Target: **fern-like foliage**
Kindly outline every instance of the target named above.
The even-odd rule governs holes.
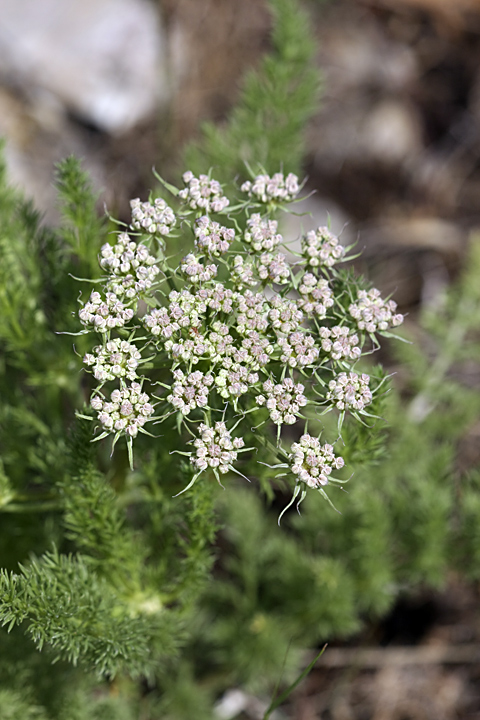
[[[138,589],[141,583],[140,573],[145,560],[144,551],[140,543],[126,523],[125,513],[119,507],[117,495],[106,478],[97,468],[94,463],[94,446],[92,446],[91,424],[83,420],[77,419],[69,439],[70,459],[70,471],[58,482],[63,502],[63,520],[66,536],[78,550],[88,556],[92,564],[101,575],[107,578],[119,588],[128,589],[132,592]]]
[[[98,215],[96,206],[98,199],[92,188],[90,179],[87,173],[81,169],[79,162],[73,155],[58,163],[56,181],[63,220],[62,234],[64,239],[79,262],[82,272],[86,271],[86,277],[97,271],[98,264],[97,260],[99,248],[99,244],[105,235],[106,229],[106,222]]]
[[[245,162],[256,171],[260,165],[268,173],[275,173],[282,166],[285,172],[298,172],[304,153],[303,133],[306,123],[318,106],[320,86],[320,75],[313,63],[315,46],[309,26],[309,17],[295,0],[268,0],[274,22],[272,34],[272,51],[262,61],[259,69],[250,71],[244,80],[240,97],[225,126],[219,126],[209,123],[203,125],[201,139],[187,147],[184,156],[184,166],[189,168],[196,174],[215,168],[215,177],[224,182],[237,174],[239,181],[248,177]]]
[[[0,581],[0,620],[10,628],[27,620],[27,631],[40,651],[46,643],[71,663],[76,664],[80,658],[99,675],[113,675],[127,668],[132,675],[148,675],[158,663],[158,654],[171,657],[175,652],[175,644],[172,640],[172,614],[164,615],[159,605],[151,602],[148,607],[121,602],[108,583],[97,576],[88,559],[82,556],[59,555],[55,550],[43,555],[41,559],[32,559],[27,566],[20,565],[20,574],[2,574]]]

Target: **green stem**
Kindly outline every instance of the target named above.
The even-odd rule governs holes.
[[[455,317],[449,325],[449,330],[442,344],[441,350],[430,367],[429,373],[422,390],[413,398],[408,409],[408,416],[413,423],[420,423],[433,411],[438,403],[434,398],[434,391],[441,383],[452,365],[470,327],[467,319],[473,316],[475,307],[471,300],[464,298],[459,304]]]
[[[273,698],[271,703],[264,715],[262,720],[268,720],[273,711],[286,700],[293,691],[311,671],[318,660],[323,654],[326,649],[327,645],[326,643],[324,646],[309,665],[305,669],[289,687],[280,695]]]
[[[10,503],[0,508],[0,512],[14,512],[18,513],[25,512],[46,512],[54,510],[60,510],[62,506],[60,502],[51,500],[53,501],[24,503]]]

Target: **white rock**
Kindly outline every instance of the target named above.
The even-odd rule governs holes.
[[[390,163],[394,164],[403,162],[406,158],[414,157],[421,151],[422,143],[420,121],[414,108],[402,101],[384,100],[373,107],[365,119],[360,134],[359,143],[369,159],[377,161],[383,164]]]
[[[0,0],[0,69],[18,84],[45,90],[53,94],[70,110],[110,133],[119,133],[129,129],[154,110],[158,103],[165,102],[169,95],[165,67],[166,41],[155,6],[146,0],[25,0]]]
[[[392,92],[398,92],[411,85],[418,76],[417,61],[413,50],[401,44],[386,39],[376,26],[363,22],[360,33],[356,24],[331,30],[322,41],[321,53],[323,66],[327,75],[327,85],[329,92],[336,96],[350,89],[356,90],[361,86],[374,87]]]

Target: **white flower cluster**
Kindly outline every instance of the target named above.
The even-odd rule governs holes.
[[[184,288],[181,292],[173,291],[169,294],[169,304],[168,311],[173,322],[178,324],[173,326],[177,330],[180,328],[198,327],[201,323],[201,319],[207,308],[207,299],[211,291],[207,290],[201,289],[194,295]]]
[[[151,288],[160,270],[156,264],[155,259],[144,245],[138,245],[130,239],[127,233],[122,233],[118,236],[117,243],[113,246],[107,243],[101,248],[100,266],[109,273],[112,277],[108,284],[109,288],[117,295],[121,297],[124,295],[129,299],[135,298],[140,294]]]
[[[254,213],[247,221],[247,229],[244,234],[244,241],[249,244],[255,252],[270,251],[282,241],[282,236],[277,233],[278,222],[274,220],[270,220],[262,217],[259,213]]]
[[[229,199],[223,195],[222,187],[218,181],[212,180],[206,175],[202,174],[197,179],[190,170],[183,174],[183,180],[187,187],[179,192],[178,195],[191,209],[195,210],[200,209],[206,212],[221,213],[229,204]]]
[[[143,392],[140,383],[132,382],[131,386],[126,386],[122,389],[116,389],[112,391],[109,402],[96,393],[91,399],[91,407],[98,412],[98,419],[105,430],[119,433],[123,432],[132,438],[136,437],[139,431],[154,413],[154,406],[150,403],[148,394]]]
[[[218,222],[213,221],[207,216],[202,216],[195,221],[194,231],[196,247],[210,256],[217,257],[227,252],[235,237],[235,232],[233,229],[221,226]]]
[[[243,365],[237,362],[226,362],[227,367],[221,367],[215,378],[215,383],[220,396],[227,399],[231,398],[237,398],[248,392],[250,388],[258,383],[259,379],[258,373],[253,372]]]
[[[234,341],[229,332],[229,329],[227,325],[219,321],[214,321],[206,339],[207,345],[207,351],[213,363],[221,363],[225,357],[233,354],[235,350]]]
[[[297,304],[287,298],[283,298],[275,295],[270,301],[271,308],[268,314],[271,326],[276,333],[280,333],[288,334],[297,330],[303,322],[304,316],[303,312],[297,307]]]
[[[160,335],[166,339],[170,338],[175,331],[179,327],[178,324],[172,322],[168,312],[166,308],[162,307],[153,309],[151,313],[144,316],[143,321],[146,328],[155,336]]]
[[[361,290],[357,292],[357,302],[349,305],[349,313],[355,320],[359,329],[372,333],[378,331],[385,331],[389,328],[398,326],[403,323],[404,317],[400,314],[395,314],[397,304],[392,300],[384,301],[381,297],[379,290],[373,288],[369,291]]]
[[[253,370],[258,370],[268,364],[270,357],[275,349],[269,342],[268,338],[264,337],[256,331],[251,331],[246,338],[241,341],[241,349],[235,351],[234,356],[235,362],[247,364]]]
[[[138,230],[144,230],[149,234],[153,235],[157,233],[164,236],[168,235],[174,226],[176,221],[175,215],[173,211],[162,198],[156,198],[153,203],[147,202],[141,202],[139,198],[131,199],[130,203],[132,214],[132,220],[131,227]]]
[[[239,357],[244,360],[244,356],[248,358],[248,351],[242,351],[234,346],[234,341],[225,324],[218,321],[213,322],[207,335],[203,335],[197,328],[200,321],[195,310],[190,314],[177,315],[178,321],[173,321],[170,316],[174,314],[170,305],[170,315],[166,308],[155,309],[143,318],[145,326],[155,336],[159,336],[166,340],[164,347],[169,356],[176,360],[180,360],[186,363],[196,364],[203,359],[208,359],[213,363],[223,362],[227,356]],[[188,337],[181,337],[182,329],[188,331]],[[177,305],[173,310],[182,310]]]
[[[217,470],[222,474],[226,474],[237,458],[238,450],[245,446],[242,438],[236,438],[232,440],[231,434],[227,429],[225,423],[219,421],[215,423],[214,427],[209,427],[206,423],[201,423],[199,427],[199,437],[193,443],[196,448],[196,455],[191,457],[191,462],[196,470],[202,471],[210,467]]]
[[[276,173],[271,177],[266,174],[261,174],[255,177],[253,182],[248,181],[243,183],[241,187],[242,192],[245,192],[251,198],[263,203],[283,203],[292,201],[296,196],[300,189],[297,176],[291,173],[284,177],[283,173]]]
[[[176,341],[172,340],[168,340],[165,344],[165,349],[170,357],[176,361],[181,361],[187,364],[194,365],[207,356],[210,348],[203,336],[199,335],[194,336],[195,339],[188,339],[180,338]]]
[[[326,396],[326,400],[331,402],[340,410],[352,409],[356,411],[361,411],[372,402],[372,393],[369,387],[370,381],[370,377],[366,374],[358,374],[354,372],[345,373],[341,372],[336,378],[330,381],[328,386],[329,390]]]
[[[168,307],[155,308],[152,312],[145,315],[142,320],[143,324],[153,335],[168,339],[184,330],[190,331],[191,328],[199,328],[208,308],[228,314],[232,312],[234,295],[230,289],[226,289],[221,283],[216,283],[215,288],[200,288],[195,295],[184,289],[180,292],[172,291],[169,295],[169,303]],[[200,333],[194,333],[197,337]]]
[[[255,286],[257,283],[257,279],[255,276],[255,267],[253,263],[245,260],[242,255],[236,255],[233,259],[233,267],[231,271],[231,279],[237,289],[242,290],[244,286]]]
[[[345,249],[339,242],[338,238],[326,227],[320,227],[316,230],[307,232],[302,238],[302,253],[308,265],[315,267],[324,266],[330,268],[343,259],[345,253]]]
[[[251,331],[256,330],[260,332],[265,332],[268,328],[268,322],[265,311],[266,299],[262,293],[254,293],[250,290],[246,290],[243,295],[238,293],[236,297],[236,302],[238,310],[236,321],[236,328],[241,335],[247,334]]]
[[[297,301],[298,306],[310,317],[315,316],[320,319],[325,318],[328,311],[334,304],[333,292],[329,286],[328,281],[322,278],[317,278],[311,273],[305,273],[302,278],[298,288],[298,290],[301,296]]]
[[[359,339],[357,335],[351,331],[345,326],[335,326],[331,328],[322,327],[318,333],[322,339],[321,344],[322,349],[325,353],[329,354],[332,360],[338,360],[349,359],[355,361],[361,356],[361,349],[359,346]]]
[[[136,346],[125,340],[116,338],[94,348],[92,353],[86,353],[83,359],[84,363],[91,368],[95,379],[102,383],[119,378],[126,378],[133,381],[137,376],[137,368],[141,359],[141,355]]]
[[[181,369],[176,369],[173,373],[175,382],[172,388],[172,393],[167,397],[167,401],[171,403],[175,409],[180,411],[185,416],[198,407],[203,408],[207,406],[209,389],[214,381],[214,376],[208,372],[205,376],[202,372],[198,371],[185,375]]]
[[[214,311],[220,311],[228,314],[232,313],[233,307],[233,303],[235,296],[232,290],[224,287],[223,283],[217,282],[213,288],[202,288],[198,290],[195,297],[198,303],[203,303]]]
[[[106,297],[104,300],[99,292],[93,291],[88,302],[79,310],[79,316],[81,323],[85,326],[102,333],[106,333],[115,328],[123,327],[133,318],[134,314],[133,309],[127,307],[119,299],[116,294],[109,292],[106,293]]]
[[[272,282],[278,284],[284,284],[288,282],[290,278],[290,267],[284,254],[280,253],[274,255],[270,253],[263,253],[260,258],[260,263],[258,267],[258,271],[259,277],[263,280]]]
[[[292,473],[297,476],[298,480],[305,483],[312,488],[316,488],[327,485],[333,469],[339,469],[344,466],[344,462],[343,458],[335,456],[332,445],[327,443],[322,446],[319,439],[311,436],[308,433],[301,436],[299,442],[293,443],[289,460]]]
[[[304,394],[305,388],[303,384],[296,384],[291,378],[285,378],[280,384],[274,384],[272,380],[268,380],[263,383],[263,390],[265,394],[257,396],[256,401],[258,405],[266,407],[269,411],[272,422],[278,425],[284,424],[295,424],[300,408],[306,406],[308,401]]]
[[[282,363],[286,363],[290,368],[303,368],[311,365],[316,362],[319,356],[319,350],[315,343],[314,336],[298,331],[289,335],[288,338],[278,338],[278,344],[281,349],[281,353],[280,359]]]
[[[178,191],[180,210],[178,228],[191,234],[193,241],[182,260],[170,265],[160,236],[169,234],[176,224],[175,214],[162,199],[142,203],[139,199],[131,200],[133,233],[119,232],[115,245],[104,244],[98,260],[103,271],[103,292],[93,292],[78,314],[83,326],[100,334],[103,340],[83,357],[85,364],[100,385],[108,382],[117,383],[108,400],[97,387],[90,401],[104,434],[125,434],[132,463],[132,440],[153,415],[155,409],[141,386],[146,378],[139,374],[143,346],[156,358],[152,365],[167,374],[160,418],[164,422],[173,415],[196,437],[189,457],[196,476],[210,467],[216,476],[231,469],[244,445],[241,428],[259,428],[267,416],[271,427],[277,425],[277,451],[297,478],[294,499],[301,494],[300,483],[319,489],[327,483],[332,470],[343,467],[343,458],[335,457],[332,447],[305,433],[289,452],[281,446],[282,426],[296,424],[307,404],[338,410],[340,428],[347,410],[357,418],[373,400],[369,376],[353,372],[369,333],[395,326],[403,320],[392,300],[382,301],[377,290],[358,291],[355,279],[337,271],[335,264],[345,259],[345,249],[325,226],[303,236],[301,257],[292,262],[279,249],[282,239],[272,213],[294,199],[299,190],[298,178],[291,174],[260,175],[241,187],[248,197],[230,209],[232,229],[212,219],[211,213],[224,213],[229,204],[221,185],[207,175],[184,174],[185,189]],[[261,439],[272,449],[267,431]]]
[[[180,267],[181,271],[185,274],[191,283],[198,283],[207,282],[217,275],[217,266],[214,264],[210,264],[205,266],[197,260],[197,257],[191,253],[184,257]]]

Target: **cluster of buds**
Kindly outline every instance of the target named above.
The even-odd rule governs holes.
[[[297,385],[291,378],[285,378],[280,384],[274,384],[271,379],[263,383],[263,390],[265,394],[257,396],[256,401],[258,405],[266,407],[269,411],[271,420],[275,424],[280,425],[285,423],[291,425],[295,423],[301,407],[307,406],[308,401],[304,394],[305,386],[299,383]]]
[[[95,379],[102,383],[120,378],[125,378],[129,380],[134,380],[137,376],[137,368],[141,359],[141,355],[136,346],[127,341],[116,338],[92,349],[94,353],[86,353],[83,359],[84,363],[91,368]]]
[[[164,347],[169,357],[176,361],[182,362],[189,366],[198,364],[207,354],[210,348],[205,339],[202,335],[197,334],[194,339],[188,339],[180,338],[176,340],[170,340],[166,341]]]
[[[271,177],[266,174],[258,175],[253,182],[249,181],[242,184],[241,189],[244,192],[255,201],[263,203],[284,203],[292,201],[296,196],[300,189],[297,176],[291,173],[284,177],[283,173],[276,173]]]
[[[257,252],[270,251],[282,241],[282,236],[277,232],[278,226],[277,221],[264,218],[258,213],[254,213],[247,221],[247,229],[244,234],[244,241],[250,245],[253,250]]]
[[[304,317],[303,312],[298,308],[297,304],[287,298],[282,298],[278,296],[274,296],[270,301],[271,308],[268,314],[271,326],[276,333],[281,333],[288,334],[297,330],[302,324]]]
[[[221,213],[229,204],[228,198],[223,195],[223,190],[219,182],[215,180],[211,180],[207,175],[201,174],[197,179],[190,170],[183,174],[183,181],[187,187],[178,193],[178,197],[182,200],[193,210],[199,209],[205,212]]]
[[[144,245],[138,245],[130,239],[127,233],[120,233],[116,245],[104,244],[101,250],[101,256],[99,260],[100,266],[112,276],[108,286],[118,295],[125,295],[129,298],[134,298],[151,288],[160,270],[156,264],[156,260]]]
[[[341,372],[336,378],[330,381],[328,385],[329,390],[326,396],[326,400],[334,404],[339,410],[343,411],[347,409],[351,409],[357,411],[363,411],[372,401],[372,393],[369,387],[371,377],[364,373],[360,375],[354,372],[345,373]]]
[[[297,301],[298,306],[310,317],[315,316],[319,319],[324,319],[327,315],[328,311],[334,304],[333,293],[326,280],[322,278],[317,278],[311,273],[305,273],[302,278],[297,291],[302,295]]]
[[[144,316],[143,320],[144,326],[150,331],[153,336],[157,336],[161,335],[163,338],[168,339],[179,329],[179,324],[172,321],[166,308],[162,307],[163,308],[155,308],[151,313]]]
[[[234,358],[236,362],[247,364],[253,370],[257,370],[267,365],[274,350],[273,345],[269,343],[268,338],[264,337],[256,331],[251,331],[246,338],[241,341],[241,348],[234,353]]]
[[[213,288],[200,288],[195,296],[197,304],[204,302],[206,306],[215,311],[220,311],[227,314],[231,314],[233,310],[233,302],[236,296],[231,289],[225,288],[223,284],[218,281]]]
[[[141,384],[132,381],[132,384],[121,389],[116,389],[112,391],[109,402],[96,393],[91,399],[91,407],[98,412],[98,419],[104,429],[119,434],[123,432],[132,438],[136,437],[139,431],[154,413],[154,406],[150,403],[148,394],[142,391]]]
[[[184,288],[181,292],[173,291],[169,294],[169,306],[168,310],[173,322],[177,322],[179,327],[187,328],[199,326],[201,316],[206,312],[207,304],[202,288],[194,295]]]
[[[199,427],[199,436],[193,443],[196,449],[196,455],[191,457],[191,463],[197,471],[203,471],[209,467],[217,470],[223,474],[227,473],[237,458],[238,450],[244,447],[244,441],[241,437],[232,439],[231,434],[227,429],[225,423],[221,421],[217,421],[213,427],[209,427],[206,423],[201,423]]]
[[[175,409],[179,411],[186,416],[197,407],[204,408],[208,405],[208,395],[209,389],[214,381],[213,375],[209,373],[205,375],[199,371],[185,375],[181,369],[177,369],[172,373],[175,380],[171,393],[166,400],[171,403]]]
[[[221,226],[218,222],[213,221],[207,216],[203,216],[196,220],[194,230],[196,247],[201,251],[211,256],[217,257],[227,252],[235,237],[235,232],[233,229]]]
[[[88,302],[79,310],[79,316],[81,323],[85,326],[102,333],[107,333],[113,329],[125,326],[134,317],[134,312],[132,308],[126,307],[122,301],[120,301],[116,294],[109,292],[106,293],[106,297],[104,300],[99,292],[93,291]]]
[[[288,338],[280,338],[277,340],[282,352],[280,359],[282,363],[286,363],[290,368],[303,368],[313,365],[319,357],[319,350],[312,335],[299,331],[289,334]]]
[[[208,308],[227,314],[232,312],[234,297],[232,292],[219,284],[219,289],[212,291],[201,288],[195,297],[185,290],[180,293],[173,291],[170,295],[170,303],[168,308],[157,308],[143,318],[144,326],[154,335],[168,339],[186,330],[189,336],[199,339],[202,335],[198,329],[204,320]],[[219,343],[218,335],[229,337],[227,325],[214,320],[211,325],[208,332],[208,342],[213,346],[217,347]],[[244,329],[242,316],[239,315],[240,320],[236,330],[241,333]],[[231,343],[233,340],[227,338],[227,342]],[[242,305],[242,297],[238,303]]]
[[[248,392],[250,388],[259,382],[259,375],[239,363],[229,360],[223,364],[227,366],[220,368],[215,378],[215,383],[220,396],[227,399],[231,398],[237,398]]]
[[[302,482],[312,488],[316,488],[327,485],[333,469],[340,469],[344,466],[344,462],[343,458],[335,456],[333,446],[327,443],[322,446],[319,439],[308,434],[303,434],[299,441],[292,444],[289,460],[292,473]]]
[[[359,359],[361,355],[361,349],[359,346],[359,337],[346,326],[335,326],[331,328],[325,327],[320,328],[319,334],[322,339],[321,344],[322,349],[325,353],[329,354],[332,360],[340,360],[349,359],[354,361]]]
[[[166,237],[171,232],[176,222],[175,214],[163,199],[157,197],[153,203],[147,202],[141,202],[139,198],[130,200],[132,219],[131,227],[137,230],[145,230],[148,234],[153,235],[157,233]]]
[[[357,292],[357,301],[349,305],[349,313],[355,320],[360,330],[365,330],[369,333],[374,333],[377,331],[386,331],[391,327],[396,327],[403,323],[404,317],[400,314],[395,314],[397,306],[393,300],[384,301],[381,297],[379,290],[373,288],[369,291],[361,290]]]
[[[285,255],[281,253],[274,255],[270,253],[263,253],[260,258],[260,263],[258,267],[258,272],[260,279],[281,285],[282,284],[286,284],[290,278],[290,268]]]
[[[302,239],[302,253],[308,265],[312,267],[320,267],[322,266],[330,268],[342,260],[345,254],[345,249],[340,243],[337,237],[326,227],[320,227],[313,231],[309,231]]]
[[[215,264],[211,264],[204,266],[197,258],[194,254],[190,253],[183,260],[180,266],[181,271],[185,274],[190,282],[195,283],[204,283],[209,281],[217,275],[217,267]]]
[[[246,286],[255,286],[257,283],[257,279],[255,273],[255,266],[253,262],[245,261],[244,257],[240,255],[236,255],[233,260],[233,267],[231,273],[231,278],[236,289],[241,290]]]
[[[234,341],[229,332],[229,329],[227,325],[219,321],[213,322],[211,331],[206,338],[208,346],[207,352],[214,364],[221,363],[225,357],[230,356],[234,353]]]
[[[241,335],[246,335],[252,331],[265,332],[268,328],[268,320],[265,312],[266,298],[262,293],[254,293],[247,289],[243,294],[238,294],[236,299],[238,311],[236,322],[236,328]]]

